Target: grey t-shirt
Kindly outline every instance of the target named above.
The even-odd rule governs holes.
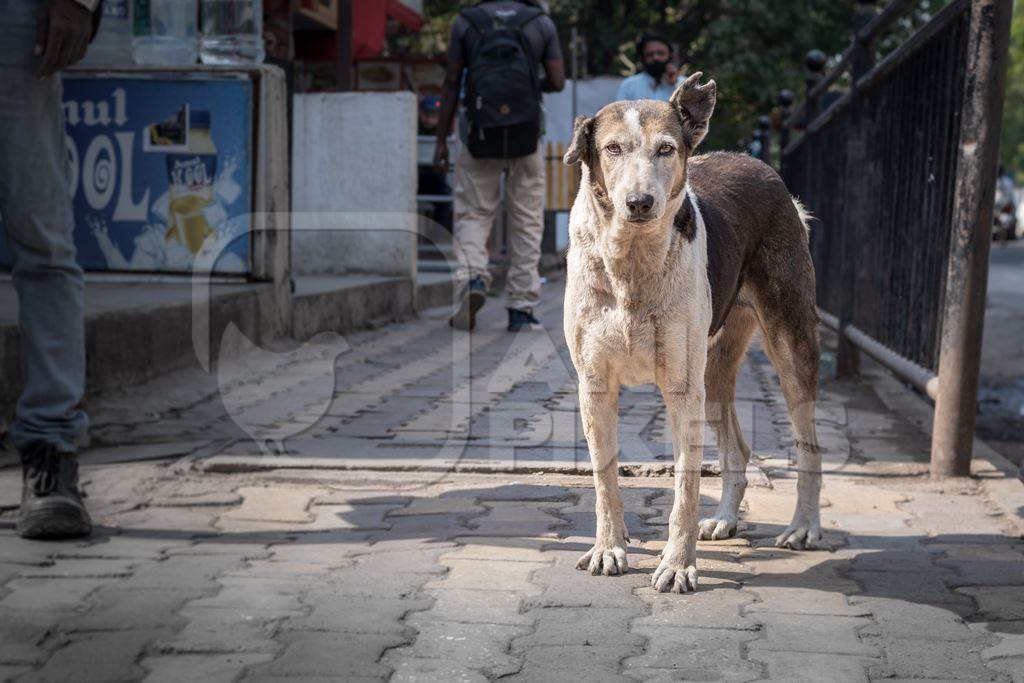
[[[545,14],[527,23],[523,28],[524,35],[538,64],[544,61],[562,58],[561,50],[555,25],[551,18]],[[448,55],[449,60],[459,61],[466,65],[480,35],[463,16],[459,15],[453,25],[450,40]],[[524,4],[515,0],[496,0],[479,5],[492,15],[499,11],[513,11],[523,8]]]

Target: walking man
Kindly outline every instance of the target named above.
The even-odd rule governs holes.
[[[90,534],[91,522],[78,490],[76,450],[87,429],[87,416],[78,408],[84,391],[85,365],[83,311],[83,274],[75,259],[72,210],[69,194],[59,71],[81,60],[96,29],[98,0],[0,0],[0,145],[0,212],[14,259],[13,281],[19,300],[19,321],[25,386],[19,398],[10,437],[21,456],[23,471],[22,501],[17,530],[25,538],[75,537]]]
[[[646,33],[638,40],[636,48],[639,62],[643,70],[624,79],[618,88],[617,100],[635,100],[650,99],[668,101],[677,86],[686,80],[672,60],[672,50],[668,39],[658,34]]]
[[[455,233],[458,262],[456,278],[464,290],[461,305],[449,322],[457,329],[473,330],[476,314],[483,305],[490,282],[487,242],[501,198],[502,179],[509,218],[509,267],[506,290],[509,332],[527,329],[537,323],[532,311],[540,296],[539,264],[545,190],[545,166],[539,139],[543,133],[541,92],[559,92],[564,86],[564,66],[555,25],[534,0],[485,0],[461,12],[452,28],[434,163],[443,172],[447,172],[450,157],[445,136],[451,128],[465,74],[463,98],[464,118],[460,126],[462,144],[455,174]],[[538,75],[542,64],[544,76]]]

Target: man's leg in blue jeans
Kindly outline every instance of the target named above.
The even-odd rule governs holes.
[[[0,206],[8,241],[14,255],[13,281],[18,295],[22,364],[25,384],[16,408],[16,420],[9,435],[22,456],[26,477],[26,500],[32,500],[31,511],[24,502],[19,530],[33,536],[70,535],[88,532],[88,518],[78,496],[74,454],[89,425],[79,406],[84,388],[83,274],[76,262],[72,237],[73,221],[68,187],[59,77],[37,79],[31,52],[34,38],[36,1],[14,0],[8,14],[0,19],[0,36],[5,46],[0,61]]]

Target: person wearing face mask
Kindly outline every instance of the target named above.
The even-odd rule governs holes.
[[[624,79],[618,89],[617,100],[632,100],[651,99],[668,101],[676,86],[685,80],[685,76],[680,73],[678,68],[672,61],[672,50],[667,38],[653,33],[646,33],[637,43],[637,55],[642,71]]]

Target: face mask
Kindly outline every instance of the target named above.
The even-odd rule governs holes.
[[[656,80],[660,80],[666,71],[667,65],[667,61],[654,61],[645,63],[644,68],[645,72],[652,76]]]

